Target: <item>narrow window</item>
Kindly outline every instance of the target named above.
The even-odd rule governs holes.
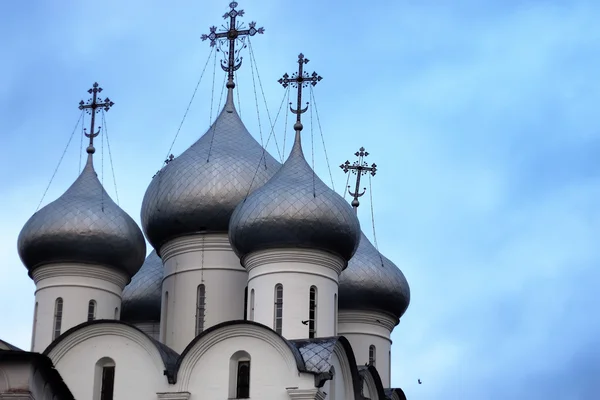
[[[370,345],[369,350],[369,365],[376,366],[376,349],[374,345]]]
[[[314,338],[316,334],[316,324],[317,302],[317,288],[311,285],[309,293],[309,323],[308,321],[309,329],[309,338]]]
[[[243,399],[250,398],[250,363],[249,359],[244,361],[239,361],[237,371],[237,378],[236,399]]]
[[[253,289],[251,290],[250,299],[250,320],[253,321],[254,321],[254,313],[255,295],[255,290]]]
[[[283,288],[282,284],[277,284],[275,287],[275,302],[274,325],[274,329],[278,334],[282,334],[282,325],[283,303]]]
[[[246,285],[244,293],[244,304],[243,319],[246,320],[247,320],[248,308],[247,310],[248,304],[248,288]]]
[[[334,294],[334,335],[337,335],[338,333],[338,303],[337,294]]]
[[[88,304],[88,312],[87,321],[92,321],[96,319],[96,303],[94,300],[90,300]]]
[[[117,320],[119,319],[119,309],[117,306],[114,311],[114,319]]]
[[[62,318],[63,308],[63,299],[59,297],[59,298],[56,299],[55,306],[54,319],[53,340],[55,340],[61,333]]]
[[[168,314],[169,292],[165,290],[163,305],[162,303],[163,310],[161,316],[161,330],[162,342],[165,343],[167,342],[167,328]]]
[[[196,322],[196,326],[195,335],[197,336],[204,330],[205,314],[205,304],[206,300],[205,295],[205,284],[199,284],[197,291],[197,299]]]
[[[32,338],[31,347],[31,351],[33,351],[35,342],[36,331],[37,325],[38,304],[38,302],[37,301],[35,304],[34,310],[33,327]]]
[[[115,365],[111,366],[104,366],[102,369],[102,378],[101,389],[100,400],[113,400],[114,389],[115,369]]]

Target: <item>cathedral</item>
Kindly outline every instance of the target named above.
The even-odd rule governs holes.
[[[98,83],[90,89],[91,101],[80,103],[80,109],[91,114],[86,163],[79,176],[60,197],[33,214],[18,237],[18,253],[36,287],[31,351],[24,351],[0,340],[0,399],[69,400],[140,400],[144,399],[197,400],[251,399],[270,400],[406,400],[403,390],[391,387],[391,334],[410,303],[410,288],[401,270],[378,251],[363,233],[357,217],[358,189],[351,204],[325,184],[314,171],[304,155],[302,140],[303,89],[320,82],[320,76],[303,71],[308,60],[299,55],[297,72],[280,80],[281,85],[297,89],[297,104],[289,107],[295,118],[293,147],[284,163],[279,163],[247,130],[235,106],[236,71],[241,65],[239,41],[264,32],[252,21],[245,30],[238,19],[245,14],[233,1],[224,17],[227,23],[222,30],[213,27],[201,38],[222,49],[222,68],[227,73],[225,105],[204,135],[177,157],[171,157],[150,181],[141,205],[141,227],[111,199],[98,179],[94,163],[95,114],[114,105],[108,98],[101,100]],[[371,171],[361,157],[361,162],[345,166],[359,175]]]

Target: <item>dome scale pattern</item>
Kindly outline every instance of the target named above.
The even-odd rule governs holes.
[[[120,320],[131,323],[138,322],[160,322],[162,291],[162,283],[164,276],[164,269],[162,261],[158,256],[156,251],[152,251],[148,256],[138,273],[134,275],[131,281],[124,289],[122,295],[122,307]]]
[[[77,179],[63,195],[34,214],[27,222],[20,233],[18,240],[18,251],[22,261],[31,273],[41,265],[52,263],[85,263],[103,265],[125,272],[130,278],[138,271],[145,259],[146,245],[141,230],[129,215],[113,202],[102,186],[93,167],[91,153],[83,170]]]

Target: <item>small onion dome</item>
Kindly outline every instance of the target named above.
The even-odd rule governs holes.
[[[163,264],[156,251],[152,251],[145,261],[141,268],[124,289],[122,295],[122,303],[121,320],[129,323],[140,322],[156,322],[160,321],[161,309],[162,285],[164,274]]]
[[[350,260],[356,249],[360,236],[360,227],[358,219],[349,204],[339,195],[322,182],[305,160],[300,141],[300,136],[298,130],[295,142],[289,157],[274,177],[239,204],[232,216],[229,228],[229,237],[233,248],[240,257],[262,250],[280,248],[305,248],[323,250],[337,255],[346,261]]]
[[[389,314],[399,319],[405,312],[410,302],[410,289],[407,281],[401,270],[387,258],[379,253],[362,232],[359,246],[354,256],[349,262],[348,267],[341,273],[339,281],[339,310],[358,310],[377,311]]]
[[[122,271],[131,277],[139,270],[145,258],[146,246],[142,232],[132,218],[113,202],[102,186],[93,167],[92,156],[90,153],[86,165],[77,179],[63,195],[34,214],[27,222],[21,231],[18,240],[18,251],[22,261],[28,269],[30,274],[41,265],[52,263],[84,263],[102,265]]]
[[[268,181],[280,167],[279,163],[252,137],[242,122],[234,106],[232,91],[230,88],[225,107],[207,132],[187,150],[167,164],[153,179],[146,192],[143,201],[141,215],[143,229],[150,243],[160,253],[160,246],[174,238],[199,232],[227,232],[230,216],[237,205],[248,194]]]

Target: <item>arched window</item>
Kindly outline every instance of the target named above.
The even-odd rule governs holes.
[[[309,320],[308,324],[309,328],[309,338],[314,338],[316,334],[316,329],[317,307],[317,288],[311,285],[309,293]]]
[[[370,345],[369,348],[369,365],[376,367],[376,349],[374,345]]]
[[[282,334],[283,297],[283,288],[282,284],[277,284],[275,287],[275,297],[274,320],[274,329],[278,334]]]
[[[243,319],[246,320],[247,320],[248,308],[248,288],[246,285],[244,292],[244,304]]]
[[[88,312],[87,321],[92,321],[96,319],[96,304],[95,300],[90,300],[88,304]]]
[[[256,290],[252,289],[250,295],[250,320],[253,321],[254,321],[254,313],[255,295],[255,291]]]
[[[37,325],[38,304],[38,302],[36,302],[34,308],[33,328],[32,335],[31,347],[31,351],[33,351],[35,342],[36,331]]]
[[[337,294],[334,294],[334,335],[337,335],[338,333],[338,301]]]
[[[119,319],[119,308],[117,307],[115,307],[114,314],[114,319],[117,320]]]
[[[200,284],[197,289],[197,299],[196,320],[196,324],[195,335],[197,336],[204,330],[205,314],[206,297],[205,296],[205,284]]]
[[[62,318],[63,310],[63,299],[59,297],[59,298],[56,299],[55,304],[54,320],[53,333],[53,340],[55,340],[61,333]]]
[[[250,384],[251,362],[250,355],[244,351],[238,351],[231,356],[230,363],[230,371],[229,398],[232,399],[245,399],[250,398]]]
[[[115,376],[115,362],[111,358],[105,357],[98,361],[95,366],[94,389],[94,395],[93,400],[113,400],[114,396]]]

